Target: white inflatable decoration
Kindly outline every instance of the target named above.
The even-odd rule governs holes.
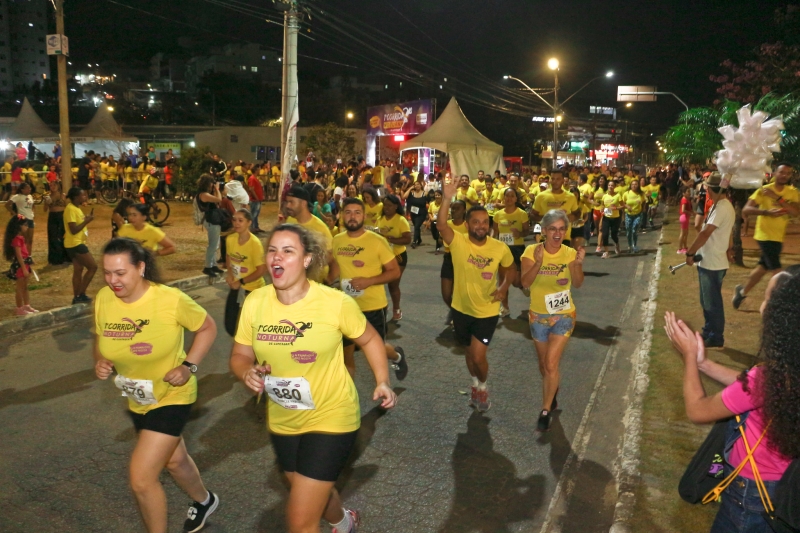
[[[755,189],[761,187],[766,173],[771,173],[771,164],[774,152],[780,152],[780,144],[782,139],[781,130],[786,129],[781,116],[768,120],[768,114],[762,111],[751,112],[750,105],[745,105],[737,111],[739,128],[729,125],[717,129],[724,137],[723,143],[724,149],[716,152],[716,164],[724,179],[729,179],[731,187],[741,189]]]

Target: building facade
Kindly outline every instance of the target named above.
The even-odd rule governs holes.
[[[46,53],[46,37],[48,30],[48,8],[49,4],[47,0],[0,0],[0,92],[11,92],[16,87],[30,87],[37,82],[42,83],[51,77],[50,60]]]

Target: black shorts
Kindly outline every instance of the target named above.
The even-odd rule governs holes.
[[[11,183],[8,183],[3,186],[4,191],[9,193],[12,191],[12,187]]]
[[[468,346],[471,344],[471,337],[474,337],[484,344],[488,346],[496,329],[499,316],[495,316],[486,318],[477,318],[460,312],[453,308],[452,313],[453,325],[456,339],[461,345]]]
[[[78,255],[86,254],[90,253],[88,248],[85,244],[81,244],[77,246],[70,248],[65,248],[65,251],[70,260],[76,259]]]
[[[34,221],[33,219],[26,219],[26,223],[29,229],[34,229],[35,226]]]
[[[514,262],[518,270],[521,270],[521,258],[523,254],[525,249],[525,245],[510,245],[509,248],[511,252]]]
[[[400,254],[396,255],[396,259],[400,267],[405,267],[407,264],[408,260],[408,256],[406,251],[405,251]]]
[[[577,238],[584,238],[584,226],[579,226],[581,227],[572,227],[571,230],[570,236],[570,240],[573,240]]]
[[[782,242],[772,241],[756,241],[760,247],[761,255],[758,264],[763,266],[767,271],[771,271],[781,269],[780,255],[782,251]]]
[[[451,253],[447,252],[443,255],[443,259],[440,274],[440,278],[450,280],[454,280],[454,271]]]
[[[185,405],[169,405],[153,409],[144,414],[135,413],[131,411],[128,412],[131,418],[137,433],[143,430],[147,430],[165,434],[177,437],[181,435],[183,429],[189,418],[193,404],[187,404]]]
[[[283,471],[287,473],[295,472],[306,477],[320,481],[333,482],[337,480],[347,461],[355,444],[358,433],[357,430],[349,433],[337,434],[307,433],[299,435],[284,435],[270,434],[276,456]]]
[[[386,316],[387,307],[382,309],[363,312],[363,313],[367,320],[367,322],[373,326],[380,336],[384,341],[387,333]],[[352,340],[343,336],[343,346],[345,347],[355,344]]]

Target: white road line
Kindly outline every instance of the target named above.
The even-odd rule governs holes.
[[[566,460],[560,477],[548,507],[546,516],[539,533],[560,532],[560,526],[550,530],[553,523],[553,513],[563,493],[565,500],[569,498],[574,489],[574,481],[572,477],[571,467],[573,463],[582,461],[592,433],[587,430],[587,425],[592,411],[596,403],[606,372],[615,360],[619,350],[615,345],[615,341],[624,324],[633,309],[636,297],[634,291],[631,291],[624,306],[618,322],[619,326],[611,340],[611,344],[608,350],[586,407],[582,418],[574,437],[571,451]],[[631,286],[636,285],[642,277],[644,266],[644,261],[639,261]],[[660,249],[656,257],[660,258]]]

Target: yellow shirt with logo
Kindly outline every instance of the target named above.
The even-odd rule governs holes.
[[[64,244],[64,248],[73,248],[86,243],[88,235],[88,228],[84,227],[81,231],[73,235],[70,230],[69,223],[74,222],[77,226],[83,223],[85,216],[81,209],[70,202],[68,202],[64,211],[64,225],[65,229]]]
[[[355,301],[340,291],[310,281],[309,291],[301,300],[290,305],[284,305],[277,299],[274,286],[270,285],[256,290],[247,297],[242,309],[235,341],[241,345],[252,346],[259,364],[270,365],[272,377],[303,378],[308,381],[315,408],[306,410],[288,409],[268,400],[268,427],[273,434],[294,435],[311,432],[339,434],[355,431],[360,427],[360,410],[357,390],[344,365],[342,335],[355,340],[366,331],[366,318]]]
[[[448,226],[455,232],[464,235],[468,235],[468,227],[465,220],[461,222],[463,223],[456,225],[452,219],[449,219],[447,222]],[[450,247],[444,242],[444,253],[450,253]]]
[[[365,231],[361,236],[353,238],[345,232],[336,235],[333,240],[333,254],[340,270],[340,279],[349,280],[359,277],[372,277],[380,275],[383,271],[383,265],[395,260],[395,256],[388,242],[385,238],[375,232]],[[380,284],[367,287],[360,296],[353,297],[361,310],[365,312],[383,309],[388,306],[384,285]]]
[[[233,274],[234,279],[239,279],[247,277],[254,273],[260,266],[265,264],[265,254],[263,246],[260,240],[253,233],[248,233],[249,237],[245,244],[239,245],[239,235],[235,233],[227,236],[226,241],[226,252]],[[248,291],[252,291],[266,285],[263,275],[255,280],[249,282],[243,285],[244,290]]]
[[[577,253],[575,249],[562,244],[558,252],[552,255],[544,248],[543,257],[542,265],[530,289],[530,310],[538,314],[569,314],[576,310],[570,293],[569,297],[570,307],[554,312],[548,308],[546,296],[565,291],[569,293],[571,288],[571,274],[568,265],[575,260]],[[522,257],[534,261],[534,251],[537,246],[544,246],[544,244],[527,245]]]
[[[639,215],[642,211],[643,206],[646,200],[643,194],[637,193],[631,190],[627,190],[621,197],[624,204],[628,206],[630,210],[625,212],[632,216]]]
[[[474,205],[479,203],[479,198],[477,193],[475,189],[471,187],[468,187],[465,192],[462,188],[457,189],[456,199],[466,202],[468,209]]]
[[[377,227],[377,223],[381,216],[383,208],[383,202],[378,202],[372,207],[365,203],[364,208],[365,213],[365,218],[364,223],[365,227],[373,228]]]
[[[788,213],[779,217],[759,216],[757,218],[754,239],[758,241],[768,241],[783,242],[785,236],[787,224],[790,218]],[[800,195],[795,187],[786,184],[781,191],[778,191],[774,182],[757,190],[750,197],[761,209],[766,210],[777,208],[781,208],[777,201],[765,195],[764,191],[769,190],[788,202],[796,203],[800,202]]]
[[[511,230],[516,228],[521,234],[524,223],[530,222],[527,213],[521,209],[515,208],[513,212],[509,214],[505,209],[501,209],[496,212],[493,219],[493,223],[498,225],[499,234],[495,238],[508,245],[524,245],[524,237],[514,237]]]
[[[484,190],[485,188],[485,181],[478,179],[474,179],[470,184],[471,187],[475,190],[479,197]]]
[[[543,216],[550,210],[554,209],[561,210],[569,215],[578,209],[578,203],[576,197],[570,192],[562,190],[562,192],[555,194],[549,189],[538,194],[534,203],[533,208],[539,215]]]
[[[660,192],[661,186],[657,184],[653,185],[649,184],[642,188],[642,190],[646,195],[650,202],[653,206],[658,206],[658,196]]]
[[[492,295],[497,289],[499,268],[513,265],[513,257],[508,246],[496,239],[489,236],[481,247],[472,243],[467,235],[456,232],[450,244],[450,249],[454,270],[454,284],[452,304],[453,309],[476,318],[487,318],[499,315],[500,301],[493,301]]]
[[[140,243],[144,248],[156,251],[158,250],[158,243],[162,241],[166,235],[164,231],[146,222],[142,230],[137,231],[132,224],[126,222],[118,231],[118,236],[123,237],[130,238]]]
[[[616,209],[610,209],[611,206],[617,205],[621,205],[622,202],[619,194],[613,194],[605,193],[602,198],[602,202],[604,209],[604,217],[611,218],[620,218],[620,210]]]
[[[108,286],[99,290],[95,299],[95,330],[101,355],[112,362],[117,372],[126,378],[152,381],[153,393],[158,403],[151,405],[141,405],[129,399],[129,409],[136,413],[143,414],[153,409],[169,405],[185,405],[194,403],[197,395],[197,380],[192,374],[186,384],[175,387],[163,381],[164,376],[171,370],[181,365],[187,356],[184,350],[184,329],[195,331],[200,329],[207,316],[206,310],[178,289],[159,284],[151,283],[144,295],[137,301],[129,304],[116,297]]]
[[[403,233],[410,233],[410,226],[405,217],[395,214],[390,220],[382,216],[378,221],[377,225],[380,233],[383,237],[397,238],[401,237]],[[406,247],[407,246],[389,243],[395,256],[399,256],[406,251]]]

